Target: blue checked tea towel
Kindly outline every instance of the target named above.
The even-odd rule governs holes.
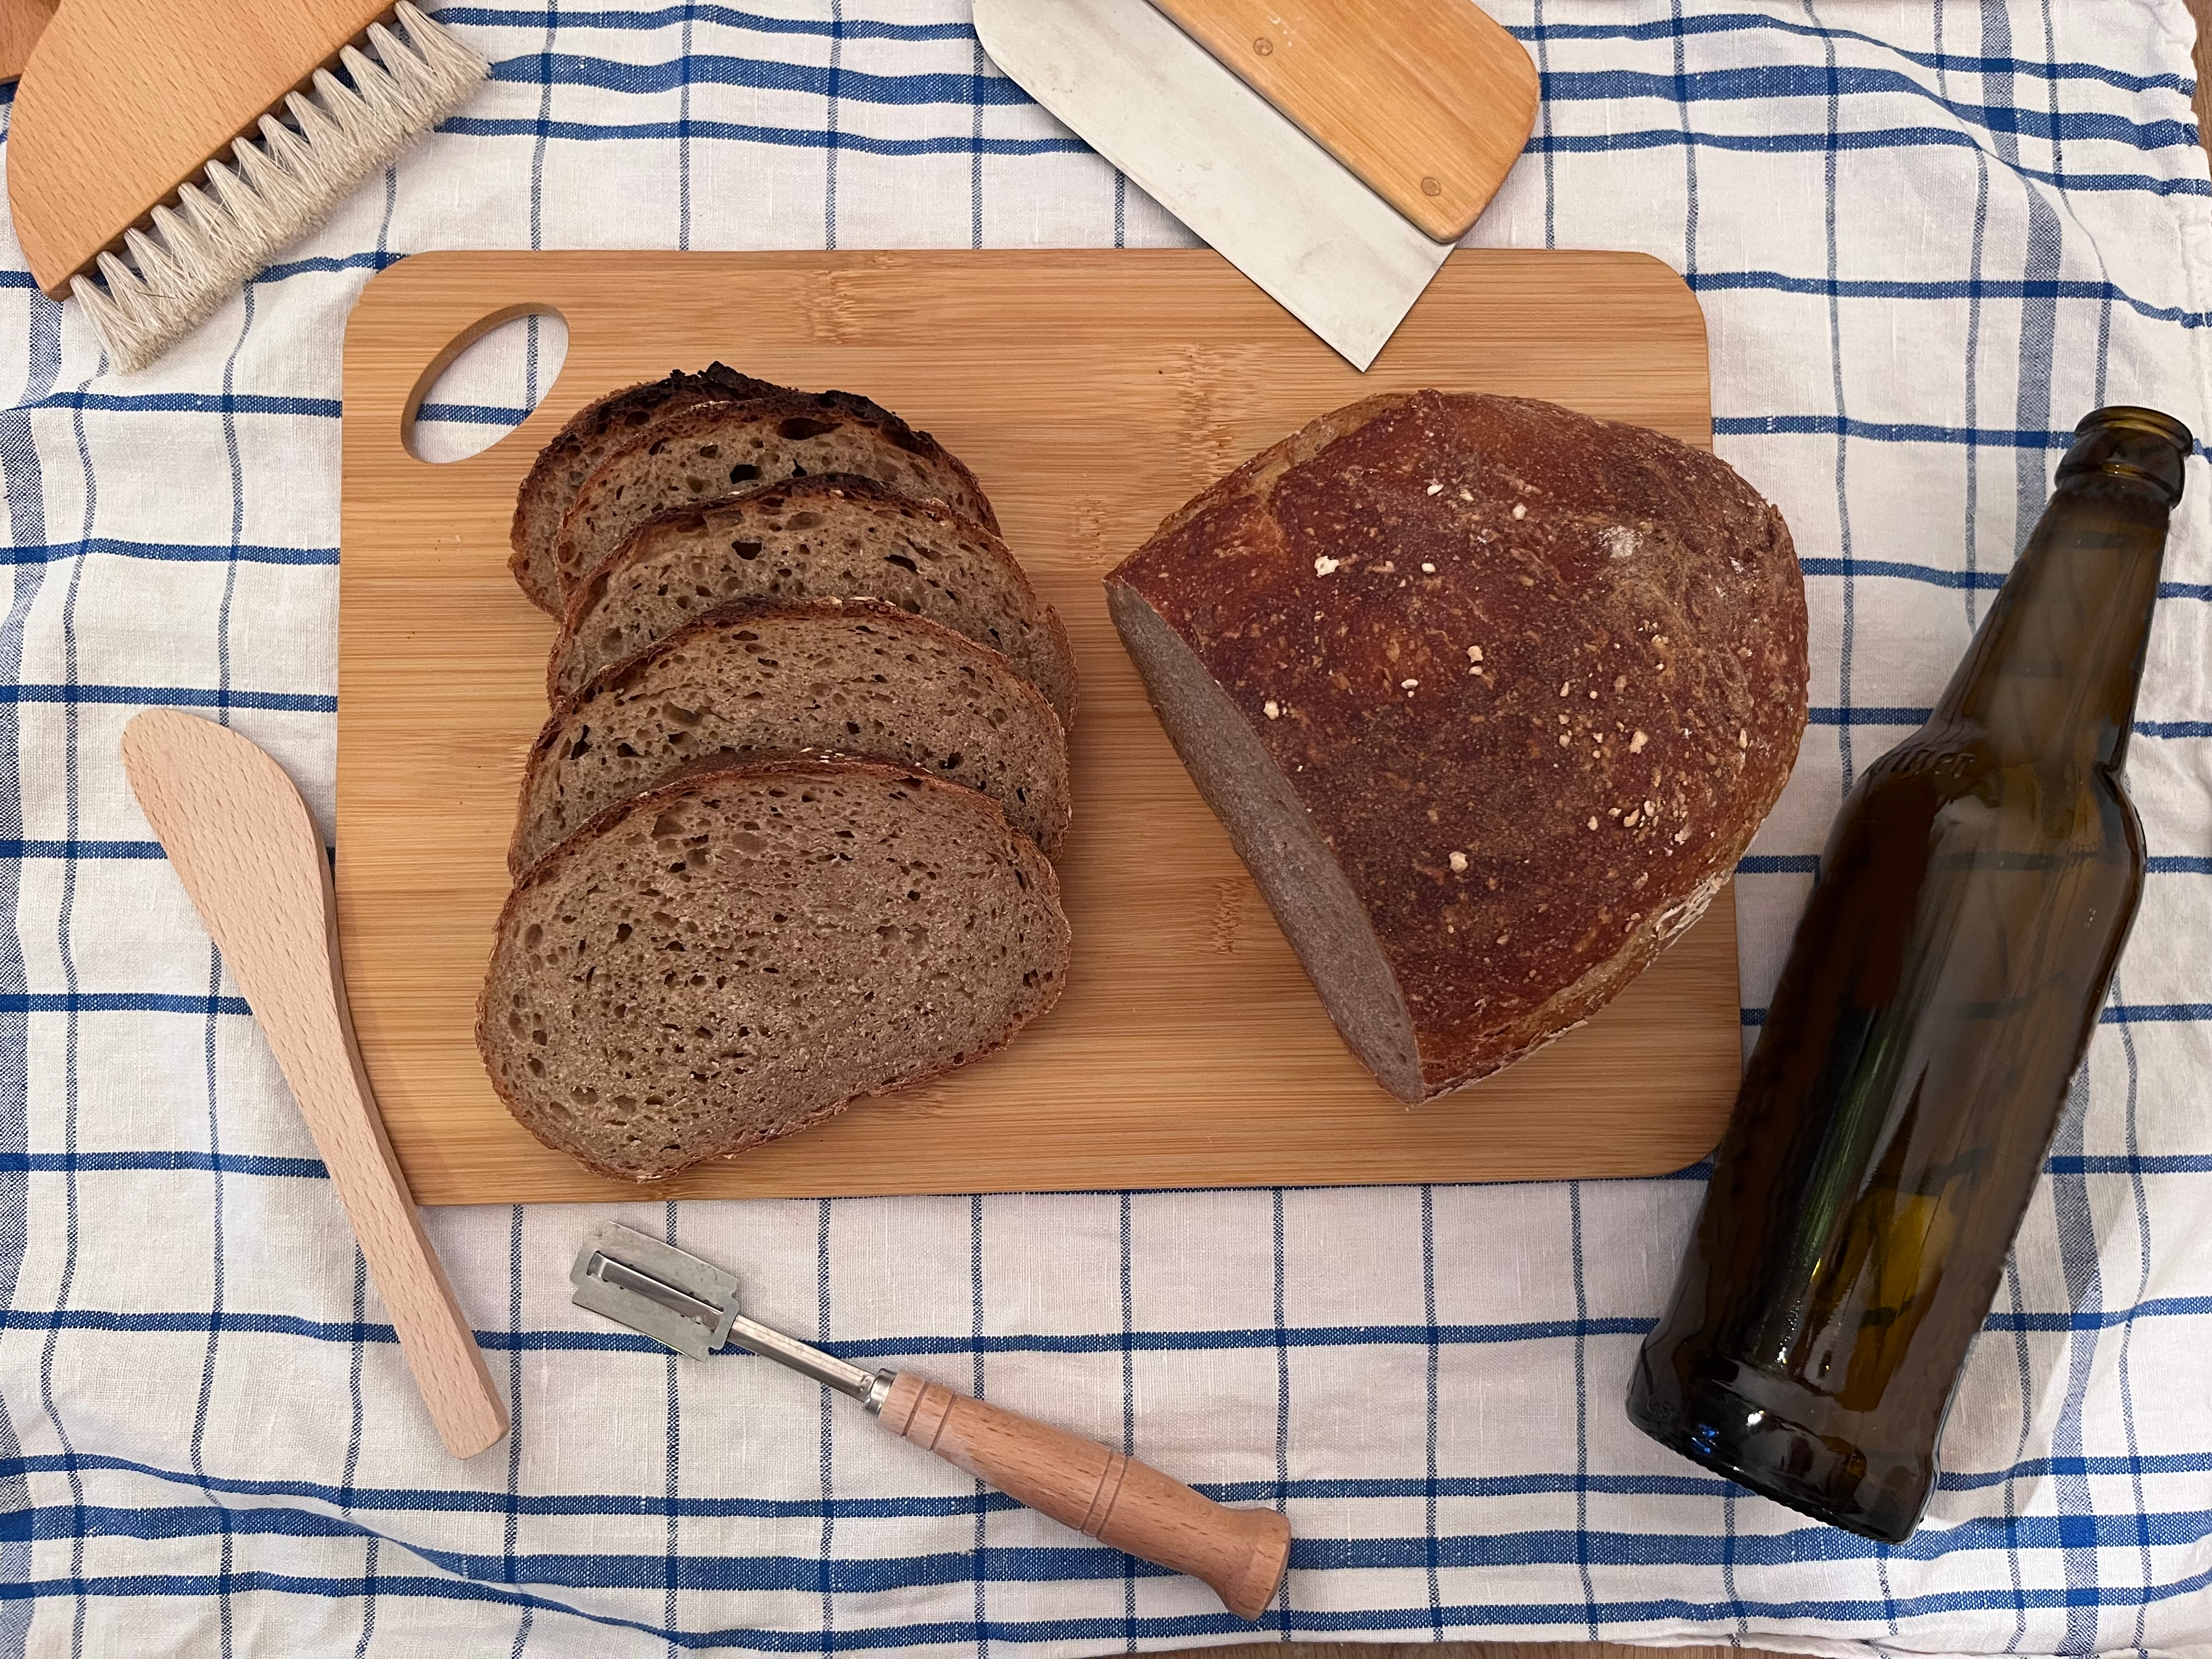
[[[428,1223],[514,1407],[512,1437],[465,1467],[440,1452],[296,1110],[126,789],[115,756],[124,721],[150,702],[209,710],[270,749],[327,818],[332,784],[341,327],[371,273],[431,247],[1044,246],[1174,243],[1181,230],[993,70],[957,0],[792,0],[585,6],[546,2],[443,10],[495,70],[481,94],[146,374],[107,374],[81,315],[40,296],[8,247],[0,283],[0,471],[8,523],[0,686],[0,1656],[496,1654],[621,1659],[695,1649],[1075,1656],[1218,1642],[1245,1634],[1198,1584],[1138,1565],[993,1497],[803,1382],[742,1356],[681,1363],[569,1306],[567,1264],[594,1210],[445,1210]],[[1896,1549],[1821,1528],[1710,1477],[1635,1434],[1620,1407],[1632,1355],[1668,1291],[1702,1181],[627,1206],[622,1218],[745,1269],[761,1315],[863,1361],[909,1364],[1133,1449],[1230,1501],[1285,1506],[1299,1542],[1264,1637],[1729,1641],[1830,1654],[2179,1652],[2212,1645],[2212,470],[2196,464],[2175,527],[2130,769],[2154,856],[2149,894],[2085,1075],[1961,1391],[1929,1522]],[[1545,76],[1536,132],[1474,240],[1646,250],[1681,270],[1709,319],[1717,448],[1785,511],[1803,559],[1814,620],[1814,719],[1791,787],[1740,871],[1746,1026],[1755,1026],[1829,820],[1851,777],[1921,718],[2035,520],[2073,422],[2100,403],[2147,402],[2212,429],[2206,348],[2212,236],[2179,3],[1499,0]],[[428,411],[448,450],[484,443],[548,385],[562,342],[527,324],[458,365]]]

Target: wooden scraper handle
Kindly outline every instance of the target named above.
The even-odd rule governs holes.
[[[902,1371],[894,1377],[878,1413],[884,1425],[1019,1502],[1104,1543],[1206,1583],[1239,1619],[1257,1620],[1269,1604],[1285,1570],[1290,1544],[1289,1522],[1278,1511],[1227,1508],[1136,1460],[1093,1442]]]
[[[1527,50],[1471,0],[1152,0],[1155,5],[1213,56],[1434,240],[1455,241],[1467,232],[1502,182],[1530,135],[1540,100],[1539,76]]]
[[[392,1321],[400,1345],[447,1449],[459,1458],[486,1449],[507,1432],[507,1412],[425,1233],[381,1121],[352,1030],[340,967],[331,874],[319,834],[297,789],[274,760],[240,733],[176,710],[155,708],[134,717],[121,740],[125,772],[150,824],[246,1000],[300,1107]]]

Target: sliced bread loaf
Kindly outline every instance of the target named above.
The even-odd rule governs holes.
[[[665,511],[637,527],[573,598],[549,670],[549,696],[556,704],[577,694],[594,675],[653,645],[703,611],[735,601],[872,597],[930,618],[1003,653],[1044,694],[1066,728],[1073,729],[1077,675],[1066,633],[1054,611],[1038,598],[1018,563],[994,534],[938,503],[908,500],[866,478],[832,475],[765,486],[714,505]]]
[[[1802,579],[1782,515],[1723,461],[1658,434],[1529,400],[1425,392],[1378,396],[1318,419],[1208,489],[1106,579],[1111,612],[1170,738],[1261,889],[1347,1042],[1395,1095],[1417,1101],[1492,1073],[1589,1017],[1704,912],[1789,778],[1808,710],[1807,612]]]
[[[968,469],[930,438],[865,398],[835,392],[820,394],[787,393],[773,399],[699,406],[650,427],[611,451],[579,489],[554,540],[554,562],[565,605],[615,550],[631,530],[659,513],[795,477],[841,473],[865,476],[902,495],[939,501],[995,533],[998,526],[988,499]]]
[[[738,374],[717,362],[698,374],[677,370],[664,379],[624,388],[587,404],[545,446],[520,488],[511,535],[510,568],[527,597],[557,617],[562,610],[560,585],[553,560],[553,544],[562,516],[589,473],[617,446],[646,426],[700,405],[786,393],[786,389]]]
[[[817,600],[790,606],[733,606],[698,618],[635,659],[610,670],[550,720],[526,760],[509,867],[519,875],[562,839],[621,799],[651,787],[678,766],[707,757],[831,752],[899,763],[976,789],[999,802],[1013,825],[1049,853],[1058,848],[1070,817],[1070,791],[1066,742],[1048,704],[1004,657],[939,624],[874,601]]]
[[[794,1132],[870,1095],[932,1078],[1000,1048],[1057,1000],[1066,978],[1070,939],[1051,866],[982,796],[896,767],[818,759],[698,769],[624,803],[562,845],[525,878],[503,908],[478,1012],[477,1044],[495,1090],[531,1133],[603,1175],[645,1182]]]

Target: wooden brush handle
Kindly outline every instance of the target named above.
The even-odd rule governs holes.
[[[122,748],[126,772],[147,817],[245,996],[311,1131],[441,1439],[454,1456],[470,1457],[501,1438],[508,1425],[506,1408],[421,1223],[383,1126],[352,1030],[340,967],[330,869],[307,806],[276,763],[244,737],[194,715],[158,708],[138,714],[125,729]]]
[[[892,1382],[879,1414],[889,1427],[1026,1505],[1118,1549],[1206,1582],[1236,1616],[1255,1620],[1267,1607],[1285,1571],[1290,1543],[1289,1522],[1275,1510],[1228,1509],[1139,1462],[1088,1440],[902,1371]]]

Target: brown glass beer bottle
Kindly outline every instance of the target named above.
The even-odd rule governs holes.
[[[1670,1310],[1641,1348],[1628,1396],[1631,1418],[1656,1440],[1735,1481],[1839,1528],[1890,1542],[1911,1535],[1935,1486],[1936,1443],[1972,1338],[1984,1321],[2139,901],[2145,867],[2142,830],[2121,777],[2172,509],[2180,498],[2191,434],[2170,416],[2115,406],[2081,422],[2047,508],[1926,725],[1867,770],[1842,807],[1747,1072]]]

